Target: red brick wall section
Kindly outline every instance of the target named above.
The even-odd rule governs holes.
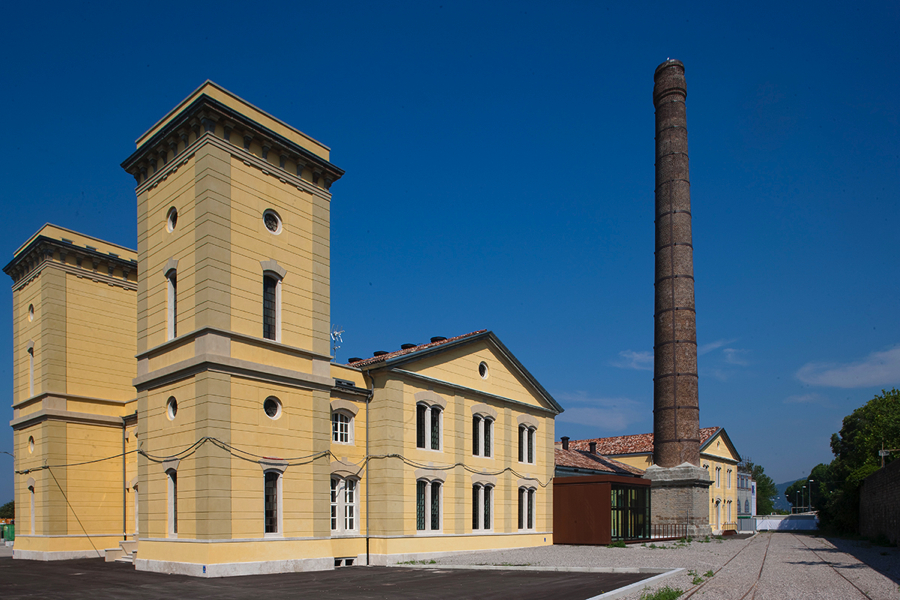
[[[900,460],[895,460],[867,478],[860,489],[860,534],[873,540],[883,533],[893,544],[900,544]]]

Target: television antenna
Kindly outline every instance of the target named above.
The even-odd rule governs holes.
[[[336,357],[338,348],[339,350],[343,342],[342,337],[344,330],[340,328],[340,326],[336,324],[333,324],[331,330],[330,336],[332,345],[332,353],[333,357]]]

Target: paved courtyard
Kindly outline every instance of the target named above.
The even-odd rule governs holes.
[[[94,600],[108,599],[183,598],[232,600],[262,597],[274,600],[292,598],[338,599],[417,598],[428,599],[491,598],[583,600],[616,598],[637,600],[643,591],[669,586],[683,590],[683,598],[801,600],[900,599],[900,549],[787,533],[763,533],[748,539],[728,539],[686,544],[669,543],[619,548],[563,546],[479,553],[438,558],[436,564],[394,567],[352,567],[323,572],[206,579],[134,571],[129,564],[90,559],[44,563],[0,557],[0,598],[64,598]],[[639,568],[676,570],[668,576],[615,572]]]

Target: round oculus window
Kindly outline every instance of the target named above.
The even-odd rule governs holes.
[[[281,401],[274,397],[268,397],[264,402],[263,407],[265,414],[271,419],[275,420],[281,417],[282,409]]]
[[[35,442],[33,436],[28,437],[28,447],[29,453],[33,453],[34,451]]]
[[[28,312],[28,318],[27,316],[29,322],[32,322],[34,318],[34,308],[33,304],[28,306]]]
[[[172,207],[168,210],[167,217],[167,231],[172,232],[176,228],[177,224],[178,215],[176,207]]]
[[[177,401],[174,397],[170,397],[167,402],[166,407],[166,413],[169,420],[174,420],[177,413],[178,408]]]
[[[487,379],[489,375],[489,371],[487,363],[482,361],[478,367],[479,374],[483,379]]]
[[[279,215],[273,210],[269,209],[263,212],[263,220],[266,227],[270,232],[276,235],[281,233],[282,229],[282,221]]]

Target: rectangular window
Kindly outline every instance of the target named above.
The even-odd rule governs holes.
[[[277,340],[277,322],[276,318],[277,308],[277,282],[273,277],[264,276],[263,281],[263,335],[264,339]]]
[[[527,449],[528,453],[527,462],[532,465],[535,461],[534,459],[535,449],[535,431],[532,429],[527,429]]]
[[[431,417],[431,450],[440,450],[440,431],[441,409],[435,406],[430,407]]]
[[[338,490],[339,480],[332,477],[331,482],[330,501],[331,499],[331,523],[330,523],[332,531],[338,531]]]
[[[173,270],[167,276],[168,301],[167,316],[167,339],[170,340],[177,337],[177,273]]]
[[[34,395],[34,349],[29,347],[28,351],[29,359],[29,397]]]
[[[518,493],[518,529],[524,529],[525,521],[525,504],[527,499],[526,494],[526,490],[523,488],[519,488]]]
[[[492,516],[491,511],[491,503],[492,487],[486,485],[483,489],[484,517],[483,524],[483,529],[487,530],[491,529],[491,520]]]
[[[349,432],[350,419],[346,414],[336,412],[332,414],[332,425],[333,441],[341,443],[349,443],[350,439]]]
[[[480,499],[480,494],[481,486],[475,484],[472,488],[472,529],[477,531],[480,527],[480,523],[479,521],[481,512]]]
[[[525,435],[526,429],[523,425],[519,427],[518,444],[518,458],[519,462],[525,462]]]
[[[426,430],[425,419],[427,407],[423,405],[417,405],[416,408],[417,412],[416,419],[417,448],[426,448],[426,443],[425,439],[426,435]]]
[[[177,495],[177,472],[173,470],[167,471],[168,479],[168,502],[169,506],[168,523],[169,534],[174,536],[178,534]]]
[[[354,531],[356,528],[355,524],[356,504],[356,480],[348,479],[344,481],[344,531]]]
[[[535,490],[527,490],[528,498],[528,502],[527,504],[528,510],[527,529],[534,529],[535,497]]]
[[[431,530],[435,531],[440,530],[440,497],[441,483],[437,481],[433,481],[431,484]]]
[[[480,431],[481,417],[477,416],[474,416],[473,419],[472,431],[473,449],[472,451],[473,455],[478,456],[480,453],[479,443],[480,439]]]
[[[483,444],[483,455],[486,457],[492,457],[492,425],[493,421],[489,419],[484,419],[483,424],[483,433],[484,437]]]
[[[264,511],[265,533],[278,533],[278,517],[277,490],[279,473],[270,471],[265,473],[264,486]]]
[[[417,530],[421,531],[425,530],[426,521],[425,519],[426,497],[426,489],[427,483],[424,481],[417,481],[417,494],[416,499],[417,521]]]

